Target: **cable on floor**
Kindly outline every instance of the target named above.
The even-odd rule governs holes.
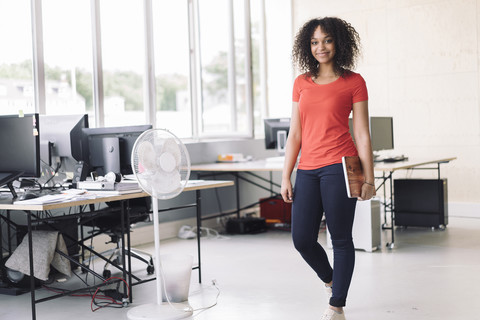
[[[198,312],[197,314],[192,317],[194,317],[198,316],[200,314],[205,311],[214,307],[218,304],[218,299],[220,295],[221,291],[220,290],[217,286],[216,284],[216,280],[212,280],[212,285],[217,291],[215,301],[212,305],[205,307],[194,309],[193,308],[193,312]]]
[[[127,289],[127,295],[120,294],[118,291],[118,282],[116,292],[119,296],[112,297],[110,292],[110,295],[105,294],[105,296],[101,296],[97,295],[99,291],[105,293],[105,291],[100,291],[100,288],[97,289],[92,297],[91,303],[91,307],[92,313],[102,308],[108,307],[115,308],[123,308],[125,305],[123,301],[128,299],[130,295],[130,289],[127,283],[123,278],[115,277],[110,277],[103,282],[105,283],[114,279],[121,280],[126,285]],[[95,300],[96,298],[101,299],[109,301],[107,302],[98,302]],[[122,302],[118,302],[119,299],[122,299]],[[93,305],[97,306],[97,308],[93,308]]]
[[[200,227],[200,235],[203,236],[203,231],[207,232],[206,233],[205,237],[215,239],[220,239],[227,240],[231,238],[222,235],[217,231],[213,229],[205,227]],[[194,226],[191,230],[196,233],[197,233],[198,229],[198,227]]]

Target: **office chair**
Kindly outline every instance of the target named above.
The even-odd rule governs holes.
[[[117,265],[124,265],[124,261],[122,261],[122,249],[120,246],[120,241],[129,230],[132,225],[139,222],[148,221],[150,217],[151,201],[149,197],[134,199],[129,200],[129,210],[124,207],[124,214],[129,214],[130,226],[124,225],[123,234],[120,220],[121,206],[122,201],[107,202],[107,208],[98,211],[90,217],[80,219],[82,241],[84,242],[98,235],[103,234],[110,236],[110,243],[115,243],[116,247],[100,253],[103,256],[108,260],[105,264],[103,272],[103,278],[111,278],[111,271],[107,269],[110,264],[114,263]],[[154,273],[153,259],[151,254],[132,248],[129,251],[126,247],[125,251],[126,257],[130,256],[146,264],[146,270],[149,275]],[[88,237],[84,237],[83,230],[83,226],[93,227]],[[83,260],[84,265],[99,257],[95,255]]]

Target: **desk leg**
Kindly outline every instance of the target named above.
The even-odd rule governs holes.
[[[382,175],[383,181],[383,185],[384,203],[384,223],[382,227],[382,228],[386,228],[387,226],[387,199],[386,194],[387,196],[386,189],[386,183],[387,179],[385,175],[385,172],[383,172],[383,177]]]
[[[393,173],[392,171],[386,176],[384,171],[382,177],[383,182],[384,206],[384,222],[381,229],[386,230],[391,229],[391,242],[387,242],[386,245],[387,248],[392,249],[394,248],[394,239],[395,217],[394,213],[393,192]],[[390,211],[390,217],[391,221],[390,226],[388,226],[387,219],[387,211]],[[389,186],[389,195],[387,199],[387,191],[386,186],[388,180]],[[390,200],[390,204],[386,203]]]
[[[7,210],[7,229],[8,245],[8,249],[9,257],[12,253],[12,245],[11,241],[12,237],[11,230],[12,229],[11,225],[11,221],[10,210]]]
[[[127,281],[127,275],[126,268],[127,270],[126,252],[125,247],[126,249],[125,240],[126,229],[125,226],[125,201],[121,201],[120,205],[121,207],[121,215],[120,219],[121,225],[121,232],[122,238],[121,236],[122,254],[122,264],[121,262],[122,268],[121,267],[122,272],[123,280]],[[127,284],[123,281],[123,293],[128,294],[127,288]],[[129,280],[131,280],[130,276],[131,272],[129,272]],[[128,262],[129,264],[130,262],[130,258]],[[129,229],[127,226],[128,231],[129,233]],[[127,200],[127,204],[128,206],[128,202]]]
[[[80,234],[81,244],[84,244],[84,225],[82,224],[80,224]],[[81,263],[83,266],[85,259],[85,250],[84,246],[81,246]],[[83,212],[82,206],[78,206],[79,210],[79,211],[80,216]],[[83,273],[83,268],[82,271]]]
[[[239,173],[235,172],[234,177],[235,175],[235,180],[236,198],[236,204],[237,214],[237,218],[240,218],[240,199],[239,182]]]
[[[31,299],[32,319],[35,320],[36,318],[35,296],[35,282],[34,273],[33,252],[32,227],[31,212],[27,212],[27,216],[28,236],[29,258],[30,270],[30,281]]]
[[[128,256],[127,254],[128,264],[128,282],[130,290],[129,298],[129,302],[132,303],[133,301],[133,290],[132,279],[131,252],[131,238],[130,234],[131,230],[130,223],[130,205],[128,200],[126,200],[127,213],[126,216],[126,221],[127,231],[126,229],[127,237],[127,248]],[[123,203],[122,206],[123,208]]]
[[[201,195],[200,190],[196,190],[196,208],[197,228],[197,247],[198,261],[198,265],[199,283],[203,282],[202,281],[201,276],[201,239],[200,241],[201,235]]]
[[[390,184],[390,202],[391,216],[391,243],[387,244],[387,246],[389,249],[393,249],[394,248],[394,244],[395,224],[395,211],[393,199],[393,174],[390,174],[389,178]]]

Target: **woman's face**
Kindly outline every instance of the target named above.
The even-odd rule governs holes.
[[[335,54],[335,46],[333,37],[323,32],[319,25],[314,32],[311,41],[311,50],[312,54],[315,58],[320,64],[328,64],[333,63],[333,59]]]

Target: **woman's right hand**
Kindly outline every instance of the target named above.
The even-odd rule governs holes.
[[[281,195],[285,203],[291,203],[293,202],[293,198],[292,185],[290,179],[283,179],[281,185]]]

